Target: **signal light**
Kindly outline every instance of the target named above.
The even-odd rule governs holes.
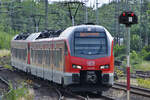
[[[134,13],[131,13],[132,18],[134,15]]]
[[[129,27],[133,24],[137,24],[138,22],[138,18],[135,14],[134,12],[130,11],[125,11],[121,13],[119,17],[119,22],[120,24],[124,24],[128,27]]]
[[[125,13],[123,13],[123,16],[125,16]]]

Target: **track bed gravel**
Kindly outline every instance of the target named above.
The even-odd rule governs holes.
[[[8,88],[8,86],[7,86],[2,82],[0,80],[0,96],[7,92]]]

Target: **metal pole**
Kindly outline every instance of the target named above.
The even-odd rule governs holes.
[[[48,0],[45,0],[45,29],[49,28],[48,27]]]
[[[130,27],[127,27],[127,100],[130,100]],[[129,3],[128,5],[128,0],[126,0],[126,10],[129,10],[129,5],[128,7]]]
[[[88,23],[88,13],[87,8],[85,3],[85,23]]]
[[[127,100],[130,100],[130,27],[127,27]]]
[[[98,0],[96,0],[96,24],[98,24]]]
[[[125,9],[128,10],[128,0],[125,0]]]
[[[36,32],[38,32],[38,25],[36,25]]]
[[[72,25],[74,26],[75,25],[74,20],[74,16],[72,16]]]
[[[140,32],[140,51],[142,48],[142,34],[141,36],[142,32],[142,18],[143,20],[142,13],[143,15],[142,11],[143,5],[143,0],[140,0],[140,28],[141,26],[140,30],[139,34]]]

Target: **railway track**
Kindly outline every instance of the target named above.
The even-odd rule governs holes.
[[[45,87],[51,87],[55,89],[53,89],[54,91],[52,92],[56,92],[54,93],[58,96],[54,98],[58,98],[55,100],[71,100],[69,99],[78,100],[98,100],[96,99],[101,100],[116,100],[110,97],[106,96],[101,95],[103,96],[99,96],[92,94],[88,94],[82,95],[78,93],[73,93],[70,91],[68,91],[62,88],[63,87],[58,87],[54,85],[50,84],[50,82],[44,81],[44,83],[42,79],[35,78],[31,75],[26,76],[28,74],[21,72],[23,71],[12,70],[14,71],[7,69],[11,72],[16,73],[20,76],[25,76],[25,81],[26,80],[28,81],[27,83],[31,84],[34,88],[39,89]],[[5,82],[7,84],[9,84],[7,80],[6,81],[6,77],[2,78]],[[14,84],[15,80],[14,80],[10,80],[13,81]]]
[[[50,82],[44,81],[44,83],[42,79],[35,78],[31,75],[26,75],[28,74],[21,72],[23,71],[12,70],[14,71],[7,69],[11,72],[16,73],[20,76],[25,76],[25,79],[29,82],[26,82],[35,88],[35,89],[39,89],[45,87],[50,87],[54,88],[53,91],[54,89],[53,93],[54,91],[57,96],[56,98],[58,98],[55,100],[68,100],[72,99],[77,100],[95,100],[93,99],[98,100],[96,99],[101,100],[115,100],[115,99],[105,96],[101,96],[95,97],[98,95],[90,94],[88,94],[82,95],[78,93],[73,93],[70,91],[65,90],[64,88],[60,87],[57,86],[52,83],[50,85]],[[7,84],[9,84],[7,80],[6,81],[6,77],[2,78],[5,82]],[[16,80],[12,80],[14,84],[15,81]],[[91,96],[92,95],[92,98]]]
[[[0,67],[0,71],[7,69],[1,66]]]
[[[74,93],[68,90],[64,89],[61,87],[61,88],[55,85],[56,86],[53,86],[58,94],[59,98],[58,100],[71,100],[69,99],[74,98],[78,100],[115,100],[115,98],[107,97],[109,96],[100,95],[93,93]]]
[[[3,77],[0,76],[0,80],[4,85],[5,83],[7,90],[6,88],[8,94],[11,90],[9,90],[9,81]],[[3,96],[4,97],[3,93],[1,96],[0,94],[0,100],[2,100]]]
[[[131,86],[131,88],[130,92],[133,94],[140,95],[145,97],[149,97],[150,99],[150,89],[141,88],[136,86]],[[127,87],[125,84],[119,83],[115,83],[113,87],[111,87],[115,89],[126,90],[126,86]]]
[[[135,74],[137,77],[146,78],[150,78],[150,71],[145,71],[137,70],[136,69]]]
[[[28,75],[28,77],[29,81],[33,81],[28,83],[32,83],[32,85],[36,88],[40,88],[44,86],[45,87],[52,87],[54,91],[55,91],[58,97],[58,99],[56,100],[69,100],[73,98],[73,99],[82,100],[94,100],[94,98],[97,100],[97,99],[102,100],[114,100],[116,99],[106,96],[102,96],[104,95],[96,97],[96,95],[91,98],[90,97],[88,94],[84,95],[79,94],[71,92],[72,91],[67,90],[64,88],[61,87],[63,86],[60,86],[54,83],[50,83],[50,82],[44,80],[45,82],[43,83],[43,79],[39,78],[41,79],[33,78],[33,77],[32,75]],[[24,74],[17,71],[13,71],[16,72],[23,75]],[[89,94],[92,95],[94,94]]]

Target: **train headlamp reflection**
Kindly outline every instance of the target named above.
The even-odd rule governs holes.
[[[77,69],[82,69],[82,66],[78,65],[72,65],[72,68]]]
[[[100,66],[100,69],[108,69],[109,67],[109,65],[104,65]]]

